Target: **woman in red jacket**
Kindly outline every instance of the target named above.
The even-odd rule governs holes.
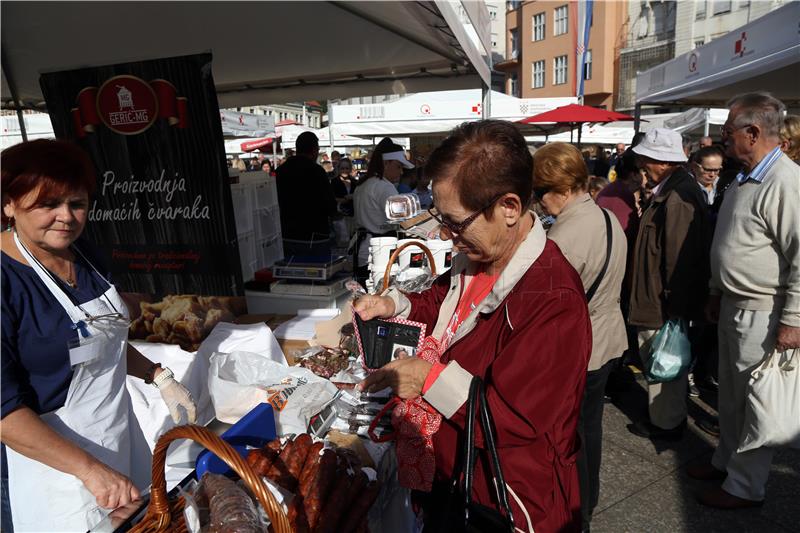
[[[401,483],[431,491],[425,502],[437,501],[452,473],[463,432],[469,384],[473,376],[480,376],[486,384],[487,401],[494,417],[499,458],[508,487],[516,526],[526,532],[529,518],[537,533],[580,531],[580,499],[575,458],[579,446],[576,429],[591,345],[591,328],[581,280],[554,243],[548,240],[538,219],[528,210],[532,189],[532,160],[523,137],[510,122],[482,121],[460,125],[431,155],[425,171],[432,178],[434,203],[431,213],[440,223],[443,237],[452,239],[458,252],[450,271],[436,280],[432,288],[420,294],[404,294],[393,289],[383,296],[364,296],[354,304],[362,319],[397,316],[426,323],[431,334],[425,345],[436,353],[432,363],[422,357],[395,360],[371,375],[358,387],[372,391],[390,387],[403,400],[421,396],[440,422],[432,438],[431,458],[436,462],[428,480],[424,448],[415,462],[414,476],[406,475],[398,441]],[[473,497],[478,503],[497,508],[488,459],[481,450],[476,465]],[[437,506],[424,504],[426,523],[436,522]]]

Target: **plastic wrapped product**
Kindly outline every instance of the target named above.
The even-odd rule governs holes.
[[[209,501],[210,519],[208,533],[259,533],[264,532],[253,501],[248,494],[231,480],[221,475],[206,473],[202,478],[203,489]]]

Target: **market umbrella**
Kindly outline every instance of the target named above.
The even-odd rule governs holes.
[[[252,141],[243,142],[240,146],[243,152],[251,152],[257,150],[264,152],[269,151],[274,151],[271,149],[275,148],[276,151],[280,146],[280,136],[277,137],[268,137]],[[272,143],[277,140],[274,147]]]
[[[536,125],[541,129],[549,134],[557,127],[555,125],[548,133],[547,128],[539,125],[542,124],[569,125],[571,131],[576,125],[578,128],[578,144],[580,147],[581,141],[581,131],[583,123],[606,123],[620,121],[632,121],[636,119],[632,116],[625,114],[594,107],[575,104],[570,104],[565,106],[559,107],[518,121],[518,124],[525,124]]]

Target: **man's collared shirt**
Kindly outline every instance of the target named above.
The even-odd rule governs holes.
[[[780,146],[778,146],[765,156],[753,169],[748,175],[743,171],[736,176],[737,181],[742,184],[749,180],[753,180],[761,184],[772,166],[782,154]]]
[[[659,196],[658,195],[663,188],[664,186],[671,176],[671,173],[670,175],[660,182],[652,189],[652,193],[653,197]]]

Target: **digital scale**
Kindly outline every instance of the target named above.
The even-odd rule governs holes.
[[[275,278],[311,281],[322,281],[329,280],[332,276],[343,268],[346,260],[346,256],[338,256],[330,258],[307,256],[294,256],[294,257],[276,262],[272,267],[272,271]]]
[[[351,279],[351,276],[343,273],[337,273],[330,279],[309,283],[307,278],[301,280],[293,279],[281,279],[273,282],[270,286],[270,291],[274,294],[301,295],[306,296],[335,296],[341,292],[344,288],[347,281]]]

